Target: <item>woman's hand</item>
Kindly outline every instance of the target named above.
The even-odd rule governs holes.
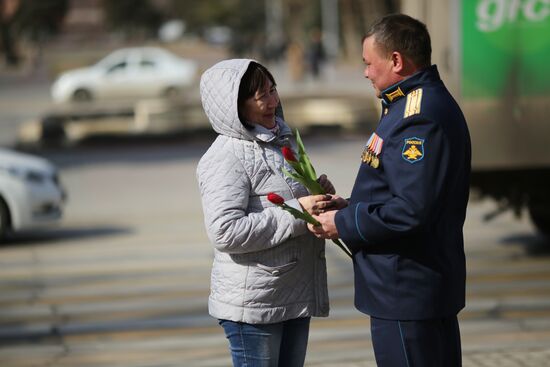
[[[324,173],[317,179],[318,182],[328,195],[329,194],[335,194],[335,189],[333,185]]]
[[[318,215],[325,212],[334,210],[338,210],[344,208],[348,206],[348,201],[345,199],[337,195],[315,195],[305,196],[298,199],[303,209],[313,215]]]
[[[304,210],[313,215],[318,215],[328,210],[332,204],[331,195],[312,195],[308,196],[305,196],[297,199]]]

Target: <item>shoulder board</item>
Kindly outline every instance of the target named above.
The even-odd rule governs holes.
[[[406,118],[416,114],[419,114],[421,109],[422,92],[422,88],[421,88],[414,90],[407,95],[407,99],[405,108],[404,113],[404,118]]]

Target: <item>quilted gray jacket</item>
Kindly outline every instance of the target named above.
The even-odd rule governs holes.
[[[275,118],[280,128],[277,135],[259,125],[251,130],[246,130],[238,118],[237,103],[239,83],[251,60],[236,59],[222,61],[206,71],[201,77],[200,88],[203,108],[218,136],[198,164],[197,174],[208,236],[214,247],[214,259],[211,277],[211,292],[209,298],[209,313],[215,318],[255,324],[274,323],[300,317],[317,316],[327,316],[329,312],[324,243],[309,233],[304,222],[267,201],[267,193],[274,192],[285,198],[288,204],[299,207],[296,198],[307,195],[307,190],[300,184],[286,177],[282,172],[282,167],[291,170],[282,156],[280,149],[284,141],[292,138],[291,131],[281,117]]]

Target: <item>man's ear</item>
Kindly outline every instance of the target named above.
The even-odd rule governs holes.
[[[392,68],[394,73],[399,74],[402,72],[405,66],[404,64],[405,60],[400,52],[395,51],[391,53]]]

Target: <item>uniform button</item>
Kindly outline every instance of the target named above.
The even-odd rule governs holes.
[[[325,251],[321,251],[319,254],[319,258],[321,259],[324,259],[325,257]]]
[[[278,270],[274,270],[273,272],[272,270],[272,275],[276,276],[280,274],[280,271]]]

